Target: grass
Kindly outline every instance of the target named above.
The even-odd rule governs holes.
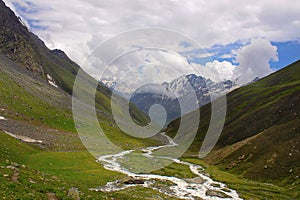
[[[66,110],[52,106],[40,99],[27,92],[23,87],[14,81],[7,75],[4,72],[0,71],[0,96],[1,94],[0,103],[1,107],[8,110],[5,117],[11,118],[19,120],[30,121],[35,124],[40,125],[44,124],[52,128],[57,129],[68,131],[75,132],[74,123],[72,118],[72,114],[70,110]]]
[[[107,138],[111,141],[117,146],[127,150],[132,149],[138,149],[142,147],[153,146],[155,146],[161,144],[161,142],[153,138],[143,139],[136,138],[126,134],[123,132],[118,128],[111,125],[111,122],[107,121],[102,121],[100,124],[102,129],[105,133]]]
[[[46,193],[54,192],[59,199],[68,199],[68,189],[72,187],[78,188],[81,196],[85,199],[109,199],[113,198],[122,199],[136,199],[147,198],[151,199],[161,197],[167,199],[169,198],[152,189],[142,188],[138,187],[112,193],[106,193],[89,191],[90,188],[102,186],[109,181],[114,181],[118,179],[124,178],[125,175],[107,170],[100,164],[96,163],[96,159],[85,150],[82,150],[82,145],[76,133],[70,107],[63,108],[56,104],[52,104],[52,99],[48,97],[47,91],[42,89],[36,89],[41,95],[36,95],[28,91],[27,89],[44,87],[43,83],[32,81],[26,75],[21,79],[11,77],[18,76],[5,71],[5,68],[0,68],[0,103],[1,107],[0,115],[9,119],[13,119],[27,123],[36,127],[50,128],[65,131],[71,134],[74,134],[73,143],[66,148],[61,149],[54,146],[49,149],[40,149],[37,147],[26,144],[14,139],[0,131],[0,140],[2,144],[0,148],[0,172],[1,188],[0,197],[7,199],[47,199]],[[109,113],[99,116],[102,126],[110,140],[118,146],[125,149],[142,147],[155,145],[160,143],[153,139],[137,139],[127,135],[117,128],[113,122]],[[5,167],[15,162],[27,166],[24,168],[19,168],[20,172],[19,183],[9,181],[13,171]],[[63,143],[67,141],[67,135],[55,139],[63,139],[58,143]],[[106,100],[102,106],[106,106]],[[24,80],[29,83],[24,84]],[[103,114],[107,111],[102,110]],[[110,116],[105,118],[106,114]],[[0,65],[4,64],[0,61]],[[46,101],[47,97],[50,101]]]
[[[56,129],[75,133],[76,131],[71,110],[58,107],[50,104],[30,93],[26,90],[22,84],[15,81],[10,78],[7,74],[0,70],[0,102],[1,108],[7,109],[4,111],[0,111],[0,114],[7,118],[10,118],[18,120],[26,121],[37,126],[44,126]],[[115,124],[111,119],[106,117],[100,116],[99,121],[101,122],[101,126],[107,135],[107,137],[117,145],[117,146],[127,148],[135,148],[145,146],[151,146],[159,143],[155,139],[144,140],[135,138],[128,135],[122,132]],[[43,93],[43,90],[38,92]]]
[[[151,199],[160,197],[166,199],[170,198],[153,190],[141,187],[136,187],[112,193],[106,193],[89,191],[88,189],[103,185],[108,181],[113,181],[124,178],[124,175],[104,169],[101,165],[96,163],[94,158],[85,151],[63,152],[54,152],[41,150],[34,146],[30,146],[12,138],[0,131],[0,139],[2,143],[0,147],[0,167],[0,175],[1,186],[0,194],[3,198],[24,199],[47,199],[46,193],[52,192],[56,194],[58,198],[68,199],[68,189],[72,187],[79,188],[81,197],[85,199],[96,199],[100,198],[107,199],[113,198],[122,199]],[[206,172],[215,180],[221,181],[231,188],[237,190],[241,197],[245,199],[299,199],[299,187],[290,189],[269,184],[246,179],[240,176],[225,172],[221,170],[216,166],[208,165],[203,161],[195,158],[186,158],[182,160],[204,166]],[[191,178],[193,177],[185,165],[171,164],[171,165],[154,173],[168,176],[177,174],[180,177]],[[10,177],[13,172],[5,167],[12,164],[10,162],[17,162],[21,165],[25,165],[25,167],[20,167],[20,174],[19,183],[14,183],[2,175],[6,174]],[[31,184],[30,180],[36,182]]]
[[[241,145],[234,151],[225,156],[225,159],[219,158],[218,160],[218,164],[224,171],[227,167],[229,172],[243,175],[245,177],[254,178],[263,182],[270,182],[283,185],[299,184],[299,179],[297,182],[297,174],[299,174],[300,166],[298,146],[300,139],[298,131],[300,127],[298,118],[294,120],[268,129]]]
[[[206,173],[210,174],[210,177],[215,180],[225,183],[228,187],[237,191],[241,198],[248,200],[256,200],[267,199],[282,200],[286,199],[287,200],[300,199],[300,193],[299,191],[300,187],[296,188],[291,188],[281,187],[271,184],[267,183],[263,183],[258,181],[246,179],[244,177],[230,173],[224,171],[219,169],[219,167],[211,165],[207,165],[204,161],[194,158],[186,158],[182,160],[197,164],[198,164],[204,167]]]
[[[66,152],[51,152],[45,151],[38,153],[29,155],[26,164],[30,165],[32,168],[37,169],[44,172],[44,173],[62,178],[67,182],[71,183],[76,186],[82,188],[94,188],[105,184],[110,181],[114,181],[124,177],[124,175],[117,173],[104,169],[102,165],[97,163],[93,157],[86,151]]]
[[[68,190],[72,187],[78,188],[80,192],[80,196],[84,199],[110,199],[114,198],[121,199],[139,199],[144,198],[148,199],[159,198],[169,199],[170,198],[154,190],[140,187],[136,187],[112,193],[107,193],[91,191],[88,189],[102,186],[109,181],[113,181],[124,178],[125,175],[104,169],[102,165],[96,163],[94,158],[86,151],[79,151],[55,152],[42,150],[34,146],[31,146],[14,139],[0,131],[0,140],[2,144],[0,147],[0,196],[4,199],[47,199],[46,193],[55,193],[58,199],[70,199],[68,196]],[[10,178],[13,173],[11,169],[5,168],[15,162],[19,164],[20,176],[17,183],[11,182]]]

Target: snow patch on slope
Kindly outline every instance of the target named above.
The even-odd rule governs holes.
[[[52,77],[48,74],[46,74],[48,81],[49,84],[56,88],[58,88],[58,87]]]

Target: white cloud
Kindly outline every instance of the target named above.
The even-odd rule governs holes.
[[[83,63],[88,54],[99,44],[109,38],[121,32],[137,28],[153,26],[170,28],[183,33],[194,39],[203,49],[216,44],[224,45],[238,41],[248,41],[252,39],[251,44],[245,46],[232,54],[224,55],[222,58],[235,57],[240,66],[236,66],[228,62],[213,61],[206,64],[204,71],[199,64],[200,73],[210,75],[213,80],[218,78],[213,76],[215,71],[220,72],[220,78],[228,79],[243,74],[243,81],[259,76],[264,76],[271,72],[269,61],[277,59],[276,48],[268,41],[283,41],[300,40],[300,1],[284,0],[246,0],[241,2],[222,0],[213,1],[197,0],[189,0],[185,1],[173,0],[164,1],[158,0],[149,1],[143,0],[130,0],[126,1],[114,0],[109,1],[87,0],[4,0],[24,19],[38,20],[34,23],[47,29],[31,29],[43,39],[50,48],[60,48],[79,64]],[[157,54],[156,58],[175,66],[179,64],[178,59],[169,55],[167,56]],[[22,7],[35,12],[23,12],[17,9],[14,3],[19,3]],[[191,50],[177,44],[176,48],[179,52]],[[203,57],[212,55],[201,52],[202,53],[188,56]],[[93,69],[89,66],[82,66],[93,73],[97,73],[97,69]],[[167,38],[163,37],[159,39],[162,46]],[[105,53],[109,55],[111,50],[107,49]],[[117,73],[121,70],[110,70]],[[32,5],[25,2],[32,2]]]
[[[236,66],[235,66],[231,63],[227,61],[220,62],[216,60],[215,61],[207,63],[206,63],[205,67],[209,73],[207,73],[206,77],[210,77],[212,81],[232,80],[234,79],[234,70],[238,67]]]
[[[236,61],[241,65],[235,69],[236,76],[239,77],[239,83],[246,83],[252,80],[256,77],[263,77],[269,74],[274,71],[270,67],[269,63],[271,60],[276,61],[278,60],[277,51],[277,47],[272,45],[268,40],[264,39],[253,39],[249,45],[244,46],[235,52],[236,54]]]
[[[261,78],[275,71],[270,68],[269,61],[278,61],[277,51],[277,47],[272,45],[268,40],[259,38],[257,39],[251,39],[250,43],[246,44],[239,49],[234,51],[230,55],[231,58],[234,58],[238,65],[234,65],[230,62],[226,61],[221,62],[216,60],[206,63],[205,66],[198,65],[202,76],[209,78],[214,81],[227,80],[231,80],[235,81],[238,80],[236,84],[241,85],[247,83],[251,81],[257,77]],[[225,55],[226,58],[230,56]]]
[[[60,48],[64,50],[74,59],[79,63],[86,55],[89,49],[88,43],[93,37],[98,39],[93,43],[99,43],[108,37],[127,30],[139,27],[155,26],[166,27],[182,32],[192,37],[203,47],[208,47],[214,44],[226,44],[240,40],[261,37],[268,39],[270,41],[276,41],[299,40],[300,20],[300,1],[275,0],[247,0],[240,3],[234,1],[220,0],[216,1],[194,0],[185,1],[173,0],[166,1],[154,0],[150,2],[145,0],[138,1],[136,0],[122,1],[116,0],[109,1],[87,0],[29,0],[25,2],[33,2],[33,5],[28,5],[22,0],[4,0],[8,3],[17,2],[28,9],[35,9],[37,12],[27,13],[17,13],[27,18],[38,20],[40,25],[49,27],[45,30],[34,30],[38,35],[44,39],[47,45],[51,48]]]

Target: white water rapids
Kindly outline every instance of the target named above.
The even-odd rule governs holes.
[[[225,184],[212,180],[209,176],[203,173],[203,168],[199,165],[198,165],[172,158],[166,158],[176,163],[188,166],[191,171],[196,177],[192,179],[187,179],[169,176],[165,176],[152,174],[141,174],[132,172],[121,165],[119,160],[123,159],[127,156],[134,152],[134,150],[126,150],[128,151],[123,151],[117,154],[110,155],[106,155],[99,157],[98,161],[103,164],[106,169],[122,173],[137,180],[142,180],[145,182],[142,184],[138,184],[147,188],[151,188],[171,197],[174,197],[182,199],[194,199],[198,198],[205,199],[232,199],[237,200],[241,199],[235,190],[227,188]],[[93,190],[107,192],[111,192],[125,189],[129,187],[137,186],[137,184],[121,184],[120,181],[108,182],[104,187],[100,187]],[[166,145],[155,147],[150,147],[140,150],[144,152],[143,157],[153,158],[155,157],[152,153],[156,150],[168,147],[177,145],[172,139],[166,136],[170,142]],[[157,185],[157,181],[164,184]],[[166,185],[163,187],[160,185]]]

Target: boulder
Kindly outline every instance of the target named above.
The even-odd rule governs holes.
[[[123,184],[131,185],[132,184],[144,184],[144,180],[131,178],[129,178],[127,179],[122,181]]]

